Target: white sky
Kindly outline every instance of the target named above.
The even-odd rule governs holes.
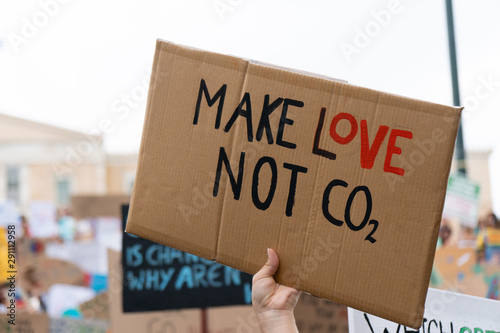
[[[344,79],[353,84],[443,104],[452,104],[452,97],[444,0],[398,0],[317,1],[209,0],[184,1],[157,0],[85,1],[69,0],[11,1],[1,0],[0,8],[0,112],[85,132],[96,130],[101,119],[110,119],[114,126],[112,132],[105,137],[107,150],[114,152],[136,151],[139,146],[145,107],[145,98],[139,98],[139,103],[133,105],[127,118],[121,121],[112,110],[114,105],[123,105],[125,96],[138,91],[144,80],[148,82],[156,38],[218,52],[240,56]],[[493,149],[490,166],[495,210],[500,212],[500,142],[494,134],[500,121],[500,2],[496,0],[454,0],[454,8],[461,95],[462,104],[470,107],[465,111],[469,116],[463,119],[466,146],[471,149]],[[392,7],[398,8],[378,31],[373,30],[368,42],[348,60],[341,50],[342,43],[353,44],[358,31],[373,28],[374,14]],[[482,82],[493,81],[488,91]],[[215,5],[221,6],[223,12],[217,12]]]

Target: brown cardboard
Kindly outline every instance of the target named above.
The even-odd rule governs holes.
[[[232,306],[208,308],[206,311],[208,333],[237,333],[241,332],[250,333],[261,333],[255,314],[251,305],[242,305],[240,306]]]
[[[347,307],[343,305],[338,304],[303,293],[300,297],[298,302],[294,310],[295,319],[299,332],[304,333],[348,333],[349,331],[347,312]]]
[[[431,282],[430,287],[456,292],[478,297],[498,299],[499,297],[500,265],[495,263],[476,262],[476,250],[472,248],[442,247],[436,251],[434,262],[434,279],[431,278]]]
[[[158,41],[154,61],[138,167],[127,227],[127,232],[254,274],[266,262],[266,247],[278,251],[281,262],[276,278],[279,283],[412,327],[419,327],[421,323],[460,113],[460,109],[419,101],[325,79],[279,69],[234,57],[207,52]],[[276,172],[275,192],[271,191],[273,182],[273,166]],[[370,196],[372,204],[370,215],[366,206]],[[259,142],[259,123],[263,134]],[[233,180],[228,175],[228,169],[232,170]],[[345,214],[352,223],[345,223]]]
[[[98,217],[112,217],[121,218],[121,205],[129,203],[129,196],[123,195],[104,195],[100,196],[96,195],[78,195],[71,198],[72,215],[76,218],[80,219]]]
[[[82,315],[85,319],[89,319],[108,320],[109,322],[110,314],[110,304],[109,300],[110,296],[108,291],[101,293],[92,299],[79,305],[79,308]]]
[[[27,290],[36,290],[39,292],[45,292],[54,284],[65,284],[81,286],[85,286],[85,274],[79,267],[72,263],[57,259],[46,257],[42,255],[37,255],[32,257],[31,262],[27,262],[19,266],[20,285]]]
[[[111,331],[123,333],[150,332],[169,332],[167,331],[193,333],[201,331],[201,311],[197,309],[177,311],[162,311],[129,313],[123,313],[122,298],[122,285],[123,281],[121,263],[121,253],[108,248],[109,282],[108,300],[110,305],[110,313]]]
[[[25,313],[21,314],[17,313],[13,324],[9,323],[7,319],[9,317],[1,318],[4,319],[0,321],[0,333],[49,333],[50,319],[48,315],[44,314],[29,314]]]

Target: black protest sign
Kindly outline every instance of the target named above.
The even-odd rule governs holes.
[[[178,250],[152,242],[124,232],[123,239],[122,261],[123,265],[123,312],[151,311],[186,308],[202,308],[219,306],[251,304],[251,282],[252,276],[234,269]],[[122,220],[125,228],[129,205],[122,205]]]

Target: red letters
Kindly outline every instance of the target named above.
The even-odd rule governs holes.
[[[380,126],[378,130],[375,138],[370,149],[369,140],[366,120],[361,120],[361,154],[360,159],[362,168],[369,169],[373,167],[375,159],[377,155],[381,145],[386,135],[389,130],[389,126]]]
[[[402,137],[412,139],[413,136],[411,131],[393,129],[390,134],[384,166],[384,171],[392,173],[403,176],[405,172],[405,170],[401,168],[391,166],[392,155],[395,154],[399,155],[402,151],[400,147],[395,146],[397,137]]]
[[[358,127],[356,120],[351,114],[347,113],[339,113],[332,119],[330,127],[330,135],[333,140],[341,144],[347,144],[352,141],[357,133]],[[351,126],[351,130],[349,134],[345,137],[341,137],[336,131],[336,127],[338,123],[341,119],[345,119],[349,121]]]
[[[372,143],[370,144],[370,137],[368,133],[368,121],[363,118],[360,122],[360,167],[367,169],[372,169],[381,147],[388,133],[390,132],[383,168],[384,172],[392,173],[403,176],[405,174],[405,170],[401,168],[392,166],[391,161],[394,154],[398,155],[402,153],[401,147],[396,146],[396,141],[397,137],[412,139],[413,135],[411,131],[395,129],[390,130],[389,126],[381,125],[378,128]],[[358,122],[354,116],[346,112],[342,112],[335,115],[331,121],[329,130],[331,138],[337,143],[343,145],[351,143],[358,133]],[[319,148],[319,144],[325,116],[327,109],[322,107],[316,130],[312,153],[332,160],[336,160],[336,153]],[[345,136],[341,136],[337,131],[337,125],[342,120],[347,120],[350,125],[350,132]]]

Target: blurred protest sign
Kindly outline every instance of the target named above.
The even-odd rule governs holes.
[[[110,306],[109,301],[110,295],[108,291],[99,294],[92,299],[81,304],[80,303],[79,309],[81,313],[84,318],[89,319],[109,320],[110,316]]]
[[[421,328],[423,332],[431,332],[438,331],[442,332],[479,333],[487,332],[492,333],[500,332],[500,302],[482,298],[433,289],[429,289],[426,301],[424,317]],[[396,332],[415,332],[395,323],[349,308],[349,333]]]
[[[58,227],[56,221],[56,210],[55,205],[49,202],[35,201],[30,204],[30,215],[29,224],[31,233],[31,237],[36,238],[50,238],[56,236],[58,233]]]
[[[82,286],[85,284],[85,273],[78,267],[75,264],[61,260],[42,256],[35,256],[28,262],[23,262],[23,264],[19,266],[20,285],[28,290],[32,290],[35,289],[41,292],[45,292],[54,284],[64,284]]]
[[[214,332],[235,333],[239,332],[252,333],[261,333],[255,314],[251,305],[240,305],[238,306],[232,306],[211,308],[207,309],[207,325],[209,328],[209,332]]]
[[[72,214],[75,218],[79,219],[101,217],[115,217],[119,219],[121,218],[121,213],[120,209],[121,205],[128,204],[130,199],[129,196],[123,195],[104,195],[100,196],[96,195],[77,195],[71,197]]]
[[[89,273],[105,275],[107,274],[106,251],[106,247],[103,245],[95,241],[77,241],[73,242],[60,243],[52,242],[45,244],[45,253],[47,257],[55,258],[73,263],[79,267],[84,271]]]
[[[112,332],[128,333],[147,332],[201,332],[201,310],[197,309],[174,311],[155,311],[147,312],[125,313],[123,311],[122,297],[123,283],[121,259],[121,253],[109,249],[108,253],[109,277],[109,292],[110,312],[111,328]]]
[[[112,250],[108,250],[109,276],[109,283],[110,289],[106,296],[102,295],[103,299],[97,302],[98,296],[87,303],[92,303],[96,311],[105,310],[108,301],[113,332],[152,332],[156,329],[160,332],[201,332],[201,311],[196,309],[173,311],[129,312],[125,314],[122,310],[122,303],[121,284],[122,280],[120,260],[120,253]],[[347,308],[306,294],[302,294],[294,311],[297,323],[301,328],[301,332],[308,333],[320,333],[324,332],[337,333],[347,333]],[[237,333],[241,332],[250,333],[261,333],[251,305],[235,306],[219,307],[207,309],[207,323],[209,332]],[[86,318],[93,318],[92,312],[81,311]]]
[[[122,223],[121,218],[111,217],[100,217],[88,219],[94,231],[95,241],[101,244],[107,248],[110,248],[116,251],[121,251],[122,245],[122,238],[123,234]]]
[[[0,202],[0,227],[5,227],[9,225],[16,225],[16,228],[19,224],[20,216],[15,206],[12,202],[8,201],[4,202]]]
[[[452,290],[460,292],[465,292],[460,288],[465,286],[465,282],[472,273],[473,267],[476,262],[476,257],[475,250],[471,248],[445,247],[437,249],[434,260],[434,275],[431,279],[431,284],[440,285],[448,285],[448,290]]]
[[[476,263],[476,249],[451,247],[444,247],[437,250],[434,260],[434,269],[430,285],[431,287],[446,290],[455,291],[469,295],[494,299],[499,299],[500,271],[500,265],[496,264],[480,263]]]
[[[339,304],[303,293],[300,298],[294,310],[296,322],[299,332],[310,333],[316,332],[317,333],[349,333],[348,326],[347,307]]]
[[[25,314],[19,313],[16,314],[15,325],[9,324],[3,317],[0,321],[0,333],[53,333],[49,331],[50,323],[50,319],[48,315],[42,314]]]
[[[47,313],[53,318],[61,318],[69,315],[73,315],[78,313],[77,309],[80,304],[95,297],[95,293],[92,289],[85,287],[60,284],[54,284],[49,289],[45,298],[47,310]]]
[[[204,308],[216,306],[251,304],[251,284],[252,276],[229,267],[168,247],[128,234],[124,232],[122,257],[123,267],[123,299],[125,312],[191,308]],[[128,212],[128,205],[122,206],[124,229]]]
[[[454,174],[449,177],[444,208],[443,213],[443,217],[448,218],[455,218],[459,220],[462,225],[472,228],[476,228],[478,221],[478,217],[480,193],[480,184],[459,174]]]

